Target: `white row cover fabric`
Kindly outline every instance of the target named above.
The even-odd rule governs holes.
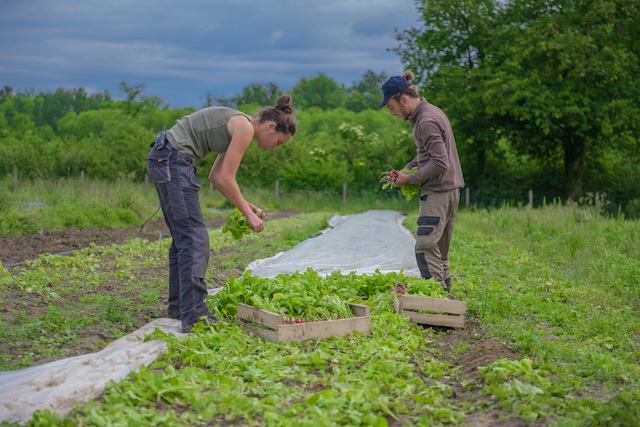
[[[167,344],[163,341],[144,341],[144,337],[152,332],[157,328],[166,332],[180,334],[181,321],[165,318],[160,318],[153,321],[132,333],[120,338],[98,352],[64,359],[15,371],[0,372],[0,420],[15,423],[23,423],[30,420],[35,410],[46,409],[63,416],[69,413],[77,403],[83,403],[100,396],[109,380],[118,381],[137,369],[142,365],[148,365],[167,350]]]
[[[144,337],[151,333],[157,328],[168,333],[180,334],[181,323],[177,320],[162,318],[153,321],[134,332],[115,341],[99,352],[64,359],[15,371],[0,372],[0,421],[24,423],[30,420],[34,411],[40,409],[47,409],[64,417],[79,403],[83,403],[100,396],[109,381],[119,381],[143,365],[148,365],[168,349],[164,341],[144,341]],[[400,272],[412,277],[420,277],[414,253],[414,240],[410,232],[402,226],[403,215],[395,211],[375,210],[352,216],[334,216],[330,222],[331,227],[322,233],[299,244],[291,250],[269,258],[252,262],[247,269],[260,277],[272,278],[281,273],[290,274],[312,268],[323,276],[335,271],[343,273],[373,274],[378,269],[381,273]],[[223,288],[209,289],[209,294],[214,294]]]
[[[373,274],[377,269],[383,274],[402,271],[406,275],[412,277],[420,277],[414,250],[415,240],[411,232],[402,225],[405,216],[398,212],[389,210],[371,210],[360,214],[349,216],[334,216],[330,221],[331,227],[318,236],[305,240],[290,250],[265,259],[254,261],[246,268],[258,277],[273,278],[279,274],[290,274],[310,268],[324,276],[336,271],[346,274],[353,272],[357,274]]]

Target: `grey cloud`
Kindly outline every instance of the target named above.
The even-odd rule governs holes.
[[[0,64],[3,80],[0,85],[9,85],[17,89],[53,90],[59,87],[84,87],[118,94],[117,85],[120,81],[147,84],[146,95],[156,95],[177,106],[195,103],[208,91],[222,97],[238,94],[246,84],[273,81],[283,87],[293,86],[300,78],[314,76],[321,72],[344,84],[356,82],[367,69],[396,73],[402,69],[398,56],[387,50],[396,46],[393,28],[409,29],[418,20],[414,0],[238,0],[231,2],[200,0],[114,0],[106,2],[79,0],[0,0]]]

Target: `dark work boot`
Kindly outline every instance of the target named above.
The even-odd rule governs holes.
[[[203,303],[190,312],[185,314],[181,318],[182,326],[181,333],[190,333],[195,323],[202,321],[206,324],[211,324],[215,323],[220,320],[213,316],[206,304]]]
[[[181,316],[180,312],[178,311],[173,310],[169,309],[167,312],[167,317],[171,319],[180,320]]]

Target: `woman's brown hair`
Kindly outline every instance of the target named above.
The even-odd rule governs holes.
[[[275,106],[264,107],[256,114],[261,123],[271,121],[276,124],[275,130],[282,133],[293,136],[297,130],[297,121],[294,114],[293,106],[291,96],[286,93],[278,98]]]

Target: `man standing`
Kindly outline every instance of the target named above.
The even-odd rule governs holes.
[[[441,109],[429,103],[418,94],[419,89],[411,84],[415,77],[411,71],[406,71],[403,76],[392,76],[382,86],[383,100],[379,107],[387,106],[391,115],[413,122],[413,135],[416,147],[416,157],[407,164],[404,169],[409,170],[417,166],[418,171],[408,174],[397,171],[396,184],[402,186],[410,183],[421,185],[421,195],[415,251],[418,266],[424,279],[433,278],[449,293],[451,288],[451,278],[449,268],[449,252],[460,195],[460,188],[464,188],[464,181],[454,136],[449,120]]]

